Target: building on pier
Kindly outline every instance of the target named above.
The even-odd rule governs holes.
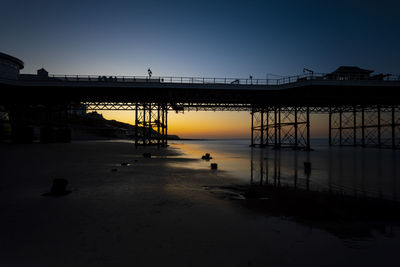
[[[19,78],[20,70],[24,68],[24,63],[20,60],[19,59],[9,55],[0,52],[0,79],[18,80]]]
[[[371,79],[370,74],[374,72],[373,70],[369,70],[358,68],[360,67],[352,66],[341,66],[331,73],[330,73],[325,76],[329,79],[338,80],[362,80]]]

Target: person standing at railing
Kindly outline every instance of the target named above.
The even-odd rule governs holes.
[[[152,75],[152,72],[150,68],[148,68],[148,75],[150,79]]]

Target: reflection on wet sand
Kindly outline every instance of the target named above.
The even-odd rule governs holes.
[[[304,176],[299,176],[299,165],[301,166],[299,160],[298,153],[304,153],[306,152],[293,151],[292,155],[292,170],[285,165],[284,167],[281,161],[281,150],[272,150],[268,151],[252,149],[251,153],[250,168],[250,184],[271,185],[278,187],[282,185],[289,186],[298,187],[300,181],[300,186],[305,186],[305,189],[309,190],[311,173],[311,169],[307,171],[306,167],[303,168],[304,172]],[[287,173],[283,178],[281,175],[281,168],[284,168]],[[303,164],[304,167],[310,161],[305,161]],[[309,155],[305,158],[309,160]]]
[[[263,150],[257,149],[252,149],[250,160],[250,184],[269,185],[279,186],[283,185],[307,190],[324,191],[357,197],[360,196],[397,201],[397,193],[398,189],[397,178],[397,153],[393,153],[390,158],[386,156],[383,161],[382,151],[379,150],[372,156],[367,157],[365,153],[355,153],[351,154],[346,151],[338,150],[327,150],[327,160],[324,161],[324,157],[320,157],[310,154],[315,152],[294,151],[273,150],[267,149]],[[306,163],[311,164],[311,169],[307,170]]]
[[[353,179],[351,188],[339,185],[344,183],[346,168],[346,157],[333,157],[329,152],[328,177],[327,189],[323,184],[313,185],[313,172],[306,169],[303,163],[309,161],[300,162],[299,153],[305,153],[293,150],[290,154],[292,158],[283,165],[282,160],[282,150],[261,150],[253,149],[251,153],[250,168],[251,172],[249,185],[224,186],[223,188],[243,197],[243,204],[249,209],[265,213],[270,216],[283,216],[294,220],[300,223],[323,229],[342,238],[361,238],[373,236],[374,231],[386,236],[393,236],[393,225],[399,226],[400,220],[400,206],[396,199],[396,190],[393,190],[392,199],[384,199],[382,191],[382,179],[377,179],[377,194],[368,194],[363,184],[365,175],[356,173],[360,169],[356,166],[351,170]],[[365,170],[365,157],[352,158],[354,164],[361,166],[361,170]],[[393,177],[392,181],[394,188],[396,185],[396,169],[394,163],[392,170]],[[309,154],[301,159],[310,160]],[[332,167],[338,166],[337,173]],[[336,174],[337,184],[333,181]],[[379,175],[382,170],[381,166],[378,170]],[[378,167],[380,162],[378,153]]]

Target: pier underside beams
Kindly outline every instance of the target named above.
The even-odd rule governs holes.
[[[329,145],[334,146],[347,145],[369,147],[400,148],[400,105],[365,105],[317,106],[294,106],[270,105],[260,106],[236,104],[226,104],[220,105],[196,103],[182,103],[177,104],[182,110],[238,111],[250,111],[251,117],[251,145],[260,147],[271,146],[277,149],[287,147],[295,149],[310,149],[310,114],[329,114]],[[154,103],[119,103],[85,102],[87,110],[137,110],[135,144],[140,145],[158,144],[167,146],[167,110],[178,110],[171,105]],[[160,115],[157,114],[160,108]]]
[[[310,109],[307,107],[284,107],[277,106],[273,107],[253,108],[251,112],[251,146],[260,146],[258,147],[272,146],[277,149],[284,148],[302,149],[309,150],[310,148]]]
[[[364,106],[356,105],[354,106],[331,107],[329,113],[329,144],[332,146],[359,146],[366,147],[368,146],[394,148],[400,148],[400,106],[388,106],[378,105]]]
[[[168,129],[167,124],[168,108],[166,104],[160,103],[135,103],[135,127],[134,134],[135,146],[144,145],[144,146],[148,145],[167,146],[168,142],[167,137],[167,131]]]

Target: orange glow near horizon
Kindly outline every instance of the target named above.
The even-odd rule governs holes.
[[[221,112],[205,111],[193,111],[181,113],[177,113],[170,111],[168,114],[168,134],[173,135],[177,135],[181,138],[250,138],[251,118],[249,112],[231,112],[225,111]],[[327,115],[313,114],[311,116],[311,138],[317,138],[326,137],[328,129]],[[120,121],[125,123],[134,124],[134,120],[135,116],[134,111],[97,111],[100,113],[107,119]]]
[[[168,121],[169,131],[170,134],[176,134],[182,137],[193,138],[244,138],[249,137],[250,131],[250,115],[246,112],[224,112],[202,111],[190,111],[192,112],[178,113],[169,113]]]
[[[177,135],[182,138],[247,138],[250,134],[250,115],[246,112],[223,112],[201,111],[194,111],[182,113],[176,113],[172,111],[168,113],[168,134]],[[120,121],[125,123],[134,124],[134,120],[135,116],[134,111],[97,111],[100,113],[107,119]]]

